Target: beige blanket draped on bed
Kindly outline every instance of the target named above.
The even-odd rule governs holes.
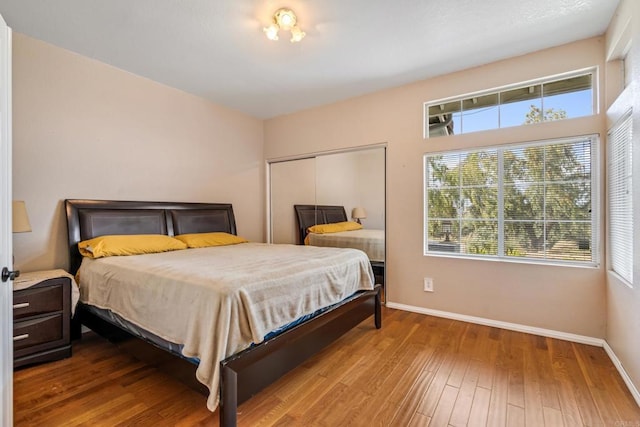
[[[374,229],[359,229],[353,230],[322,234],[312,233],[308,233],[308,240],[310,245],[328,247],[339,247],[360,249],[366,253],[371,261],[385,262],[385,234],[384,230]]]
[[[263,340],[266,334],[302,316],[338,302],[359,290],[373,289],[373,276],[367,256],[360,250],[251,243],[228,246],[183,250],[154,254],[103,258],[94,260],[84,259],[78,274],[82,302],[113,311],[127,320],[171,342],[183,345],[183,354],[187,357],[196,357],[201,360],[196,373],[197,379],[209,388],[208,408],[214,412],[219,400],[219,362],[227,357]]]

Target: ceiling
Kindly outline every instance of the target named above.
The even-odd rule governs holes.
[[[196,95],[258,118],[269,118],[542,49],[603,34],[620,0],[306,0],[1,0],[0,13],[13,30]],[[299,24],[308,35],[301,43],[292,44],[283,33],[277,42],[267,40],[262,31],[275,10],[284,6],[292,8],[298,16]]]

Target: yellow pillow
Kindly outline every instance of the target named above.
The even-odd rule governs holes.
[[[308,232],[319,234],[331,233],[343,231],[348,231],[362,229],[362,225],[352,221],[347,221],[343,222],[324,224],[320,224],[312,226],[308,228]]]
[[[164,235],[105,235],[78,243],[79,250],[82,255],[91,258],[98,258],[112,256],[132,255],[163,252],[167,251],[178,250],[187,248],[186,244],[174,238]]]
[[[176,236],[175,238],[186,244],[190,248],[201,248],[215,246],[232,245],[242,243],[248,243],[247,239],[232,234],[221,232],[213,232],[211,233],[204,233],[184,234]]]

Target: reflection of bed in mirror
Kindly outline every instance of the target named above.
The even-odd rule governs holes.
[[[294,205],[298,226],[298,244],[308,244],[314,246],[337,247],[344,247],[360,249],[368,255],[376,277],[376,283],[384,284],[385,238],[384,230],[361,228],[363,229],[336,232],[323,234],[312,233],[308,232],[309,227],[320,224],[329,224],[343,222],[348,220],[344,206],[334,205]]]

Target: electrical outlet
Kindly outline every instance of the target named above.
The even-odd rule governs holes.
[[[434,292],[434,283],[432,278],[426,277],[424,279],[424,291],[427,292]]]

